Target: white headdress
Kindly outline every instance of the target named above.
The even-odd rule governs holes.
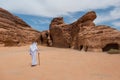
[[[35,42],[34,41],[30,47],[30,51],[32,51],[32,52],[36,50],[37,50],[37,43]]]

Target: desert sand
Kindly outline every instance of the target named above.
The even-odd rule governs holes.
[[[31,57],[29,54],[29,46],[23,46],[21,47],[0,47],[0,80],[120,80],[120,54],[110,54],[99,52],[84,52],[76,50],[70,49],[66,49],[49,47],[39,46],[40,52],[40,65],[34,66],[36,67],[31,67]]]

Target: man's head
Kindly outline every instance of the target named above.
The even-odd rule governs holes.
[[[32,39],[32,43],[37,42],[37,40],[36,39]]]

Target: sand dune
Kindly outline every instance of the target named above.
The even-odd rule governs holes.
[[[34,67],[31,67],[31,57],[29,54],[29,46],[23,46],[21,47],[0,47],[0,80],[120,80],[120,54],[116,54],[112,55],[104,53],[90,52],[81,52],[76,50],[68,49],[64,49],[48,47],[39,46],[41,55],[40,53],[41,62],[40,66],[38,65]]]

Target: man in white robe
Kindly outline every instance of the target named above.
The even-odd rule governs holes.
[[[38,50],[37,44],[38,43],[34,42],[30,45],[30,54],[32,58],[32,66],[36,66],[37,64],[37,57],[36,59],[37,52],[39,55]]]

